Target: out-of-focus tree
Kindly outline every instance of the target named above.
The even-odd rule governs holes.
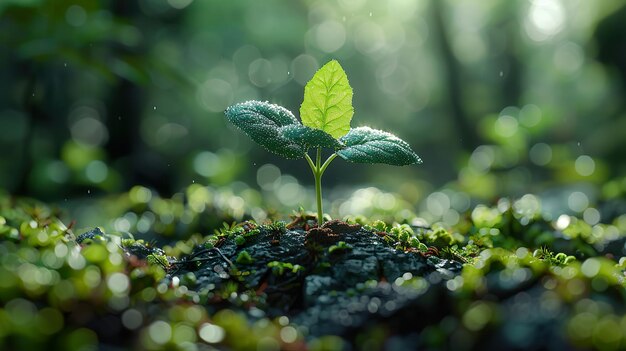
[[[620,133],[624,124],[623,84],[618,73],[624,62],[619,56],[619,22],[623,10],[614,1],[570,2],[559,0],[536,0],[528,2],[474,0],[461,3],[450,1],[369,0],[295,1],[140,0],[136,2],[75,0],[7,0],[0,3],[0,77],[7,88],[0,95],[0,128],[10,132],[0,135],[0,148],[12,151],[0,159],[0,186],[14,192],[56,199],[99,190],[118,191],[139,183],[157,189],[166,195],[192,183],[226,185],[238,179],[263,190],[277,188],[304,189],[297,179],[308,179],[304,169],[257,149],[237,133],[227,132],[222,110],[231,104],[249,99],[270,100],[297,112],[304,84],[322,64],[332,58],[342,61],[355,91],[355,113],[361,123],[391,130],[414,146],[426,162],[422,167],[393,170],[380,165],[357,172],[340,163],[325,176],[330,186],[373,184],[403,194],[404,200],[414,204],[428,191],[445,186],[483,198],[540,190],[545,184],[598,185],[623,171],[623,138]],[[297,206],[286,196],[280,202]]]

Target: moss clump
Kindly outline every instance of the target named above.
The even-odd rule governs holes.
[[[437,228],[425,234],[424,239],[425,241],[430,244],[437,247],[447,247],[452,245],[455,243],[455,239],[453,237],[450,232],[442,228]]]
[[[274,275],[281,276],[287,272],[296,273],[303,271],[305,269],[302,265],[294,264],[288,262],[272,261],[267,264],[268,267],[271,268]]]
[[[254,258],[246,251],[244,250],[240,252],[239,253],[236,259],[236,263],[240,264],[244,264],[244,265],[248,264],[252,264],[254,262]]]

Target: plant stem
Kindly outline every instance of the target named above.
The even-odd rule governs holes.
[[[336,155],[338,154],[334,153],[325,161],[320,170],[320,173],[323,174],[328,166],[329,166],[332,161],[333,160],[338,156]]]
[[[315,181],[316,198],[317,206],[317,210],[318,226],[321,226],[324,222],[323,216],[322,197],[321,178],[326,169],[332,161],[338,156],[334,153],[322,164],[321,161],[321,148],[317,148],[316,158],[315,163],[308,154],[305,153],[305,157],[313,173]]]
[[[321,178],[323,173],[321,170],[321,148],[317,147],[316,164],[316,170],[314,173],[316,194],[317,208],[318,228],[324,223],[323,214],[322,199]]]

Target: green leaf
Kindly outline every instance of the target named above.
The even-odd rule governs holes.
[[[303,157],[306,150],[301,144],[283,136],[280,128],[290,125],[301,125],[290,111],[280,106],[266,102],[254,101],[248,101],[246,102],[234,105],[226,109],[225,114],[228,120],[244,132],[253,140],[264,147],[269,151],[275,153],[284,157],[293,159]]]
[[[346,74],[340,65],[336,60],[332,60],[318,70],[310,81],[306,84],[304,94],[304,99],[300,109],[300,114],[303,125],[313,128],[322,130],[338,139],[343,136],[350,130],[350,122],[354,112],[352,104],[352,99],[353,93],[348,81]]]
[[[337,150],[343,147],[343,144],[329,134],[319,129],[315,129],[297,124],[299,125],[289,125],[281,128],[281,132],[283,136],[291,141],[302,145],[307,150],[310,148],[322,147]]]
[[[361,163],[381,163],[393,165],[398,165],[421,164],[422,162],[419,156],[415,154],[407,143],[394,135],[390,133],[365,127],[351,129],[349,133],[340,139],[346,146],[344,149],[338,151],[337,154],[344,159],[350,162]]]

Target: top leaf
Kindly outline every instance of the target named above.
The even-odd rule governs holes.
[[[305,87],[303,104],[302,102],[300,109],[300,115],[305,126],[322,130],[331,135],[337,139],[347,134],[350,129],[350,122],[354,112],[352,104],[352,99],[353,93],[348,81],[346,74],[340,65],[336,60],[332,60],[319,69]]]
[[[285,137],[282,132],[281,127],[300,124],[293,114],[283,107],[266,102],[256,101],[247,101],[247,102],[236,104],[226,109],[225,114],[230,122],[247,134],[250,138],[270,151],[284,157],[293,159],[303,157],[306,150],[302,143]]]
[[[381,163],[399,166],[413,164],[421,164],[422,161],[418,155],[414,153],[407,143],[394,135],[390,133],[365,127],[351,129],[349,133],[339,140],[347,146],[341,150],[337,151],[338,155],[349,162],[362,163]]]

